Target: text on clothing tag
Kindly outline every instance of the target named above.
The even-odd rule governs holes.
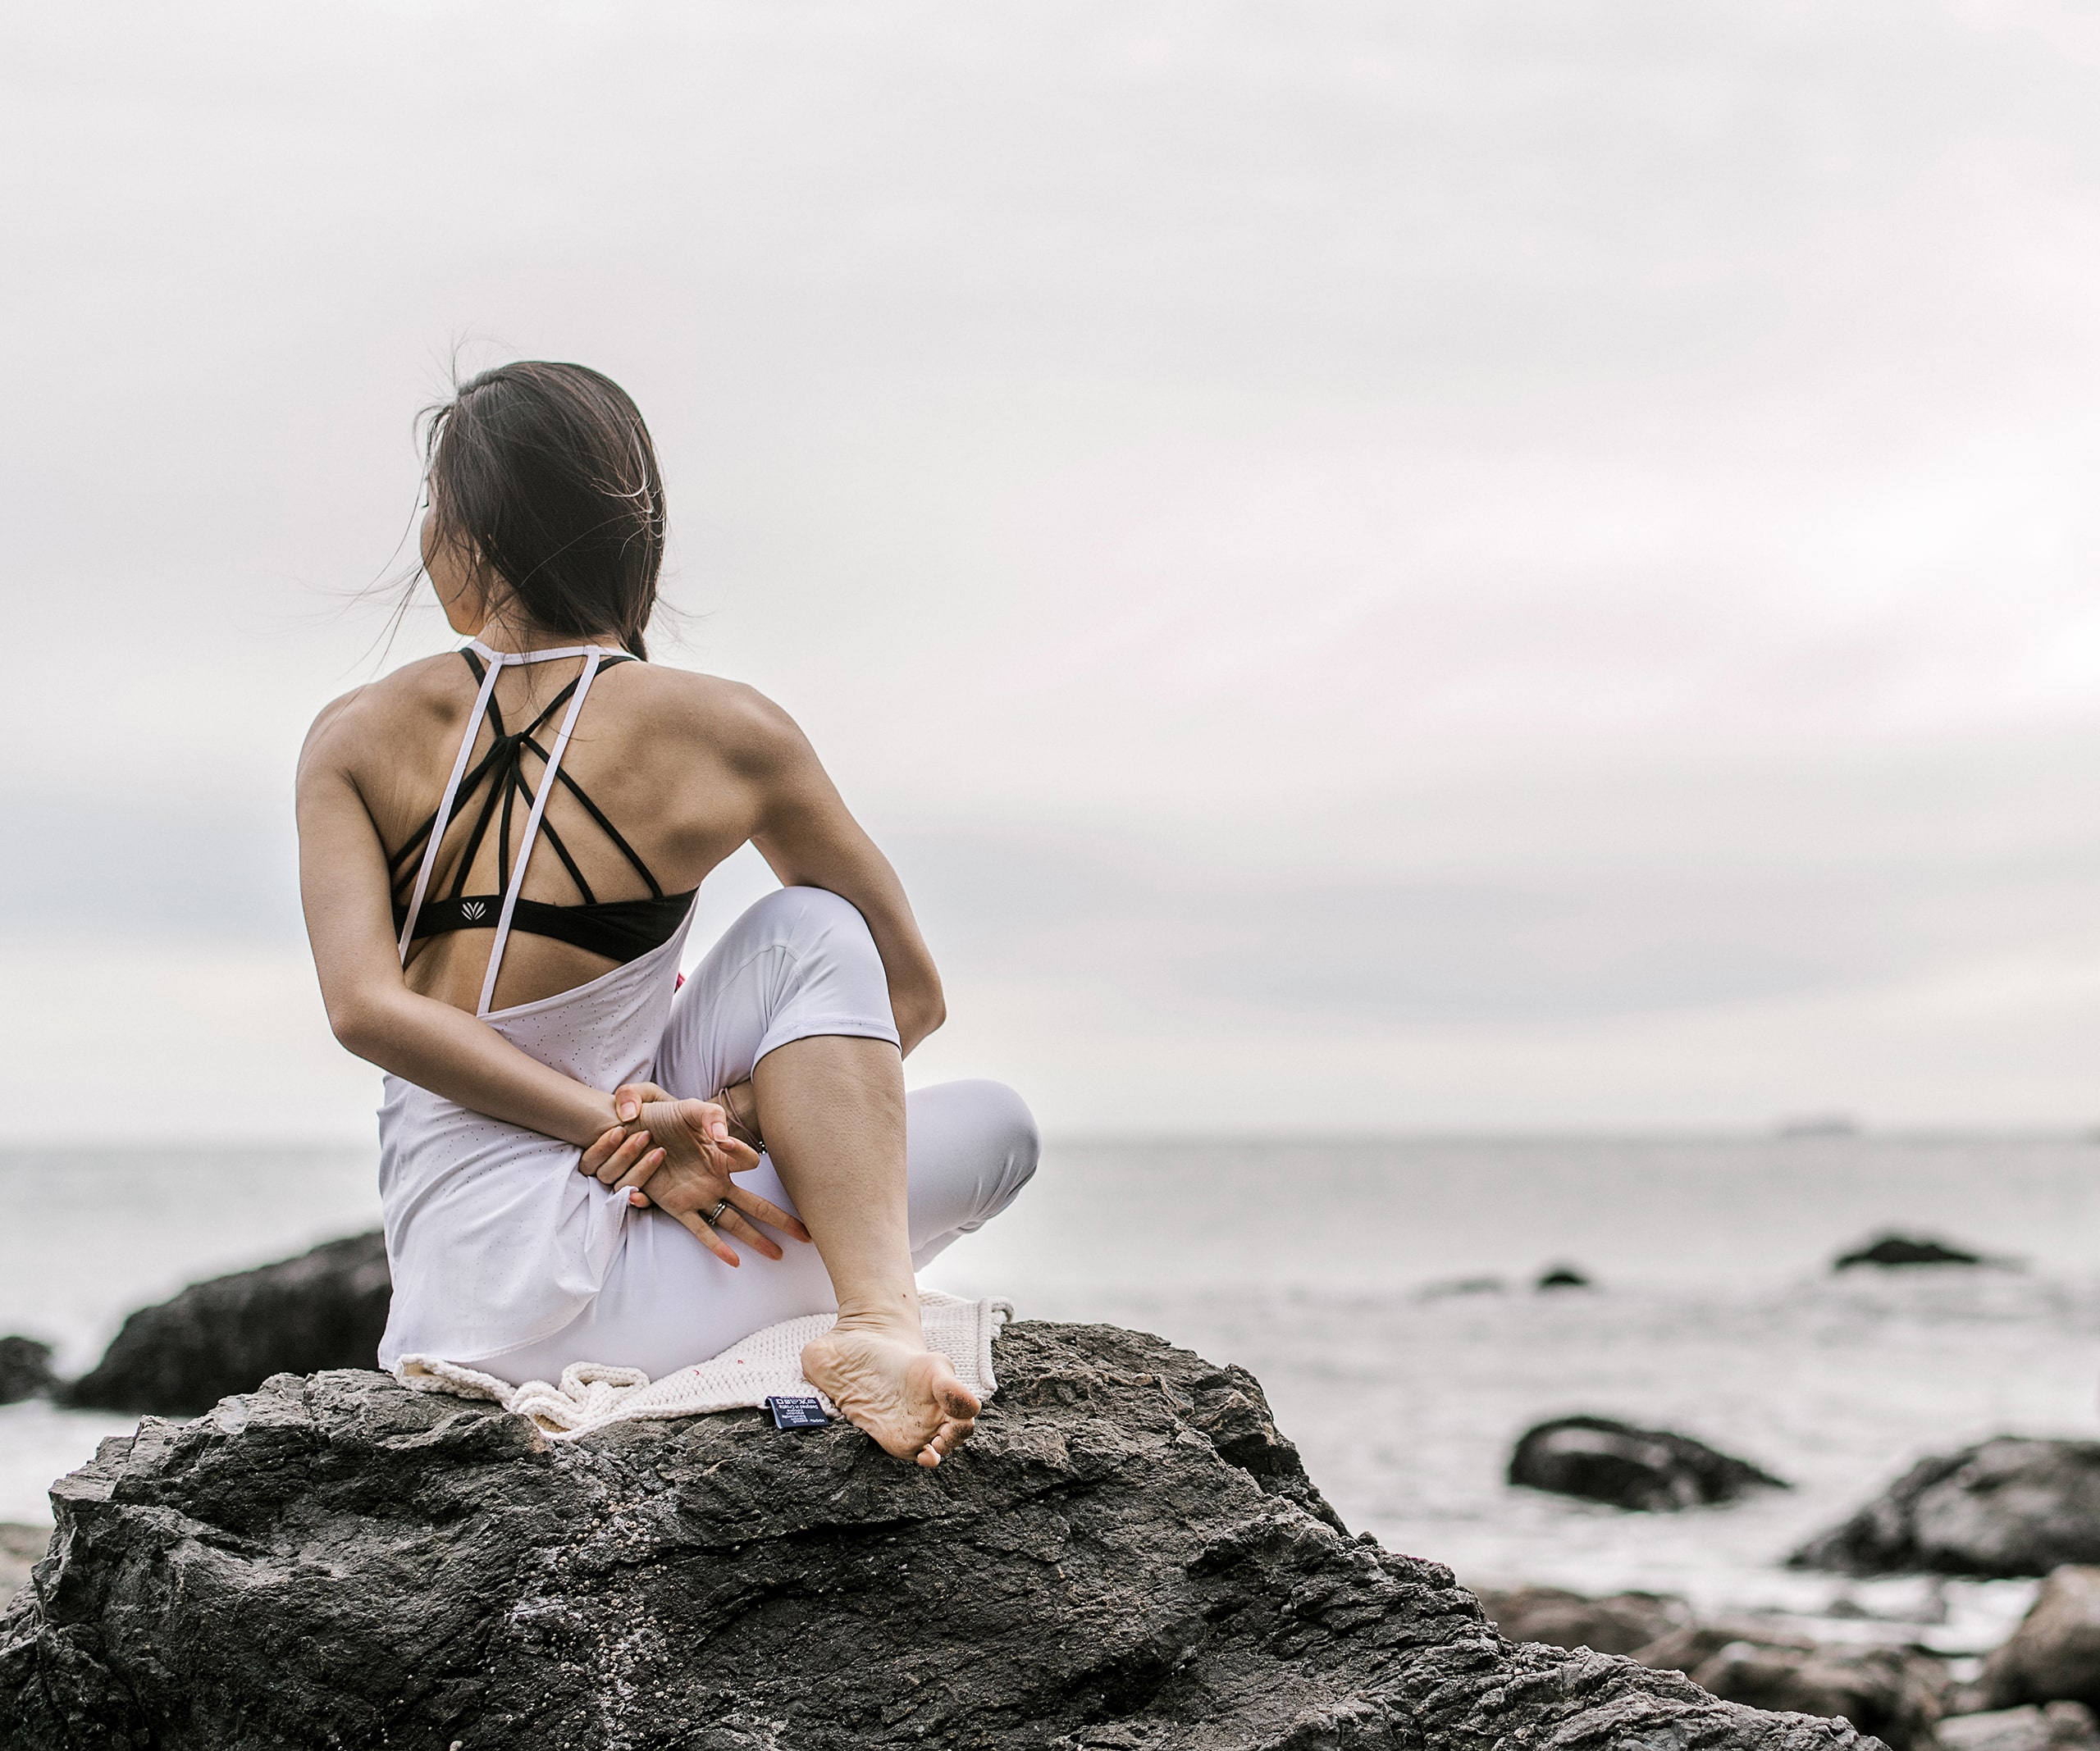
[[[777,1430],[796,1430],[824,1426],[829,1421],[819,1398],[813,1397],[770,1396],[765,1402]]]

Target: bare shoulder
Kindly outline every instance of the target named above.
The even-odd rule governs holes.
[[[450,672],[461,667],[454,658],[438,656],[414,661],[377,680],[352,689],[323,706],[309,728],[300,755],[300,776],[321,768],[346,771],[391,731],[457,718],[462,710],[458,679]]]
[[[774,768],[808,748],[806,741],[789,714],[751,686],[721,677],[651,663],[626,666],[617,671],[644,712],[682,732],[703,741],[734,765],[753,771]]]

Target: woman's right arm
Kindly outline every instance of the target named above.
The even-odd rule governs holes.
[[[381,841],[349,768],[346,714],[357,700],[354,694],[329,707],[317,721],[301,753],[297,783],[302,903],[329,1023],[338,1041],[361,1058],[472,1109],[582,1147],[593,1142],[616,1122],[612,1094],[591,1089],[528,1056],[474,1016],[409,989],[403,976],[393,925],[391,890]]]

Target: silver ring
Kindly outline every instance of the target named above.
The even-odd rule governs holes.
[[[718,1227],[724,1211],[730,1207],[730,1201],[725,1196],[703,1220],[711,1229]]]

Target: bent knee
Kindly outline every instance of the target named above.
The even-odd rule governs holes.
[[[980,1157],[994,1164],[993,1202],[997,1208],[1003,1208],[1034,1177],[1040,1161],[1041,1137],[1035,1119],[1022,1097],[1011,1087],[989,1080],[973,1079],[947,1085],[960,1102],[967,1104],[970,1129]]]
[[[838,958],[872,957],[879,964],[879,955],[865,918],[850,901],[826,889],[796,885],[770,892],[747,910],[743,921],[801,955],[821,952]]]

